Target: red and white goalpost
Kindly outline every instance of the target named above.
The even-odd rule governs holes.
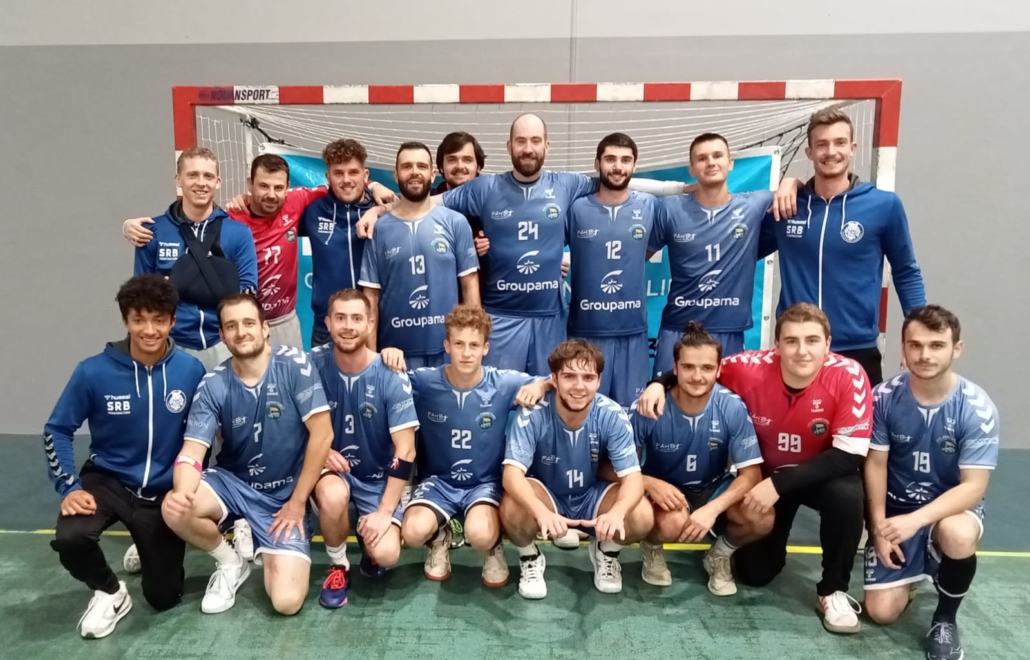
[[[601,137],[616,130],[630,134],[641,148],[638,171],[685,165],[689,140],[703,132],[716,132],[726,136],[737,158],[755,148],[774,155],[780,174],[806,177],[812,173],[803,151],[808,116],[818,108],[840,104],[855,122],[858,149],[854,170],[881,189],[894,191],[901,92],[900,80],[791,80],[743,82],[487,84],[483,85],[436,84],[395,86],[365,85],[313,86],[179,86],[172,89],[175,155],[193,145],[207,146],[217,153],[223,170],[223,200],[242,191],[252,158],[260,153],[285,151],[318,157],[323,144],[344,136],[360,140],[369,151],[369,166],[392,170],[395,149],[402,141],[417,140],[434,147],[448,131],[464,130],[476,135],[487,154],[487,173],[510,169],[504,147],[510,122],[519,112],[535,111],[547,120],[552,146],[546,165],[551,169],[593,172],[594,149]],[[767,261],[766,299],[763,306],[763,345],[768,345],[774,307],[774,258]],[[889,272],[886,268],[881,302],[881,345],[886,324]]]

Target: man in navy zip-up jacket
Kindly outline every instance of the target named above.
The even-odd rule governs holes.
[[[158,610],[173,607],[182,595],[184,544],[165,524],[160,511],[163,497],[171,488],[175,457],[181,449],[190,403],[205,371],[200,361],[177,349],[168,335],[174,323],[178,295],[170,283],[156,274],[130,278],[120,289],[117,299],[129,337],[108,344],[103,352],[79,363],[44,428],[43,438],[50,478],[63,501],[52,546],[71,575],[97,592],[80,622],[81,636],[93,638],[107,636],[133,605],[124,585],[112,572],[98,543],[101,533],[115,522],[122,522],[130,532],[142,562],[142,592],[149,603]],[[77,473],[72,438],[85,420],[90,424],[90,458]]]
[[[214,220],[221,218],[219,245],[225,257],[237,267],[240,291],[255,292],[257,285],[257,259],[253,235],[245,225],[230,219],[223,210],[215,207],[214,194],[220,186],[217,159],[208,149],[195,148],[184,151],[178,160],[176,182],[182,191],[182,199],[172,204],[164,214],[153,218],[153,239],[135,250],[134,275],[153,273],[168,276],[179,258],[190,258],[185,241],[180,233],[180,224],[190,227],[199,240],[203,240],[204,234]],[[230,356],[220,339],[216,309],[203,309],[180,300],[176,314],[176,323],[172,331],[172,337],[180,348],[199,358],[206,369],[211,370]]]
[[[891,266],[892,278],[904,313],[926,304],[925,287],[915,255],[904,208],[898,195],[861,182],[849,170],[855,147],[851,121],[843,111],[831,108],[816,112],[809,123],[806,153],[814,165],[815,175],[797,194],[797,215],[777,222],[767,220],[763,228],[760,256],[779,250],[781,292],[777,314],[798,302],[814,303],[826,313],[833,329],[832,350],[861,363],[873,385],[882,381],[882,356],[878,347],[883,265],[885,256]]]
[[[303,213],[300,224],[300,234],[309,238],[312,260],[312,289],[311,302],[313,314],[312,347],[329,343],[330,339],[325,322],[330,296],[341,289],[359,288],[358,283],[366,238],[358,237],[357,224],[362,215],[376,204],[371,192],[365,185],[368,180],[368,171],[365,166],[367,155],[365,148],[354,139],[336,140],[326,146],[323,153],[329,190],[327,195],[310,203]]]

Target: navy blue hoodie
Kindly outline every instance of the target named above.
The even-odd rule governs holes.
[[[90,458],[96,467],[116,477],[121,484],[141,497],[153,498],[172,490],[173,461],[182,449],[186,421],[192,399],[205,371],[200,361],[180,350],[170,340],[167,354],[150,369],[129,356],[128,339],[108,344],[103,352],[79,363],[44,428],[43,438],[50,479],[61,497],[83,487],[75,468],[73,434],[88,420],[90,435]]]
[[[876,347],[879,336],[879,320],[884,258],[890,263],[893,281],[904,313],[926,304],[925,288],[913,248],[906,215],[900,199],[896,194],[878,189],[870,183],[861,183],[852,175],[850,189],[827,202],[815,193],[811,182],[797,193],[797,216],[777,222],[767,220],[763,227],[760,256],[778,250],[781,287],[777,316],[794,303],[809,302],[823,309],[830,321],[833,351],[845,351]]]
[[[229,218],[224,210],[216,208],[209,217],[196,225],[182,214],[181,202],[174,202],[165,214],[153,218],[154,223],[150,228],[154,235],[148,244],[135,250],[134,275],[158,273],[167,277],[178,259],[187,257],[187,247],[178,227],[183,224],[191,225],[199,240],[203,238],[203,234],[211,221],[219,217],[223,218],[219,240],[221,248],[226,258],[235,264],[238,270],[241,290],[253,292],[257,291],[257,259],[253,235],[247,226]],[[217,312],[213,309],[201,309],[195,305],[180,301],[176,311],[176,319],[170,335],[179,346],[194,350],[203,350],[220,342]]]

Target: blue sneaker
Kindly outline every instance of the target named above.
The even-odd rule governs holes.
[[[319,601],[322,606],[330,609],[334,609],[342,607],[346,605],[348,601],[347,591],[349,580],[349,571],[340,566],[332,565],[329,570],[329,573],[323,584]]]
[[[931,627],[926,636],[925,643],[925,656],[927,660],[963,660],[964,654],[956,623],[944,621],[933,621]]]

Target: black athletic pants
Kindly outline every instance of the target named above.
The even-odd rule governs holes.
[[[882,355],[877,347],[866,348],[851,350],[837,351],[838,354],[856,361],[862,366],[865,371],[870,382],[870,386],[874,387],[883,380],[882,371]]]
[[[83,489],[94,497],[97,512],[92,515],[59,516],[56,527],[56,538],[50,544],[59,555],[61,563],[72,576],[92,589],[113,593],[118,589],[118,579],[108,564],[99,544],[100,534],[116,522],[122,522],[129,531],[138,551],[142,569],[141,580],[144,597],[157,610],[169,609],[178,603],[183,593],[185,542],[167,527],[161,515],[163,496],[154,501],[138,498],[115,478],[87,462],[80,473]]]
[[[788,537],[798,509],[802,504],[820,513],[820,540],[823,551],[823,576],[817,587],[818,596],[827,596],[837,591],[847,591],[862,532],[864,519],[864,490],[861,478],[858,474],[851,474],[794,492],[780,498],[775,505],[775,525],[770,535],[735,552],[733,558],[735,578],[741,583],[752,586],[765,586],[781,572],[786,562]]]

